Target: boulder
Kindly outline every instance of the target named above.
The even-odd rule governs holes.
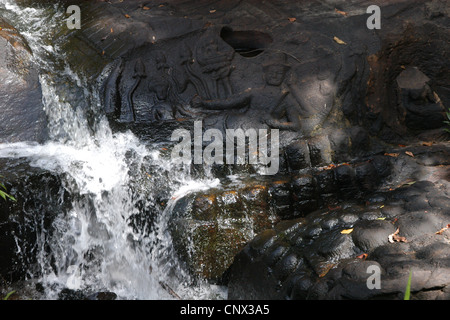
[[[36,254],[52,236],[54,229],[53,224],[58,214],[68,212],[71,206],[70,196],[63,186],[62,178],[56,174],[39,168],[33,167],[24,160],[10,159],[0,159],[0,165],[2,172],[1,182],[5,184],[8,191],[17,201],[0,199],[0,276],[9,281],[17,281],[40,275],[44,268],[52,268],[52,257],[47,261],[38,261],[39,257]]]
[[[449,197],[448,166],[436,163],[434,167],[423,165],[420,160],[405,154],[397,157],[385,156],[392,161],[391,179],[384,182],[382,188],[351,200],[340,200],[334,206],[313,211],[302,218],[285,220],[277,224],[270,230],[263,231],[247,244],[236,256],[228,273],[229,299],[402,299],[410,271],[412,271],[412,298],[417,299],[448,299],[450,280],[447,274],[450,262],[446,253],[448,246]],[[403,173],[410,177],[412,172],[427,180],[419,181],[408,179],[400,183]],[[373,280],[374,270],[379,271],[380,287],[373,287],[367,284]],[[448,146],[440,144],[441,151],[446,150]],[[438,145],[427,148],[437,149]]]
[[[41,87],[39,80],[38,68],[35,64],[31,50],[26,41],[14,27],[5,19],[0,16],[0,108],[2,111],[0,115],[0,142],[7,142],[30,141],[42,142],[46,140],[48,136],[47,127],[47,118],[43,107]]]

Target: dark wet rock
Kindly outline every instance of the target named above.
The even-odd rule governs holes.
[[[422,130],[438,128],[442,127],[445,120],[444,107],[437,94],[432,91],[429,85],[430,79],[416,67],[410,67],[405,70],[397,77],[397,81],[400,91],[401,106],[403,107],[405,115],[405,124],[409,129],[418,130]]]
[[[186,263],[193,274],[217,282],[231,263],[235,254],[256,234],[264,230],[272,227],[277,218],[272,212],[268,200],[267,186],[254,184],[239,188],[226,190],[210,190],[206,193],[202,192],[191,195],[178,200],[173,212],[170,228],[176,250]]]
[[[320,218],[318,222],[310,223],[305,227],[301,236],[296,236],[296,241],[310,240],[322,235],[326,230],[331,231],[337,227],[350,228],[360,219],[373,220],[382,217],[377,206],[376,212],[351,204],[346,208],[336,204],[337,199],[356,199],[375,190],[383,179],[379,176],[370,161],[359,164],[327,168],[308,174],[298,174],[278,179],[256,179],[243,181],[241,185],[231,183],[218,189],[212,189],[205,192],[197,192],[177,200],[171,220],[171,231],[176,249],[185,262],[190,266],[191,272],[204,278],[217,281],[230,265],[235,255],[257,234],[268,228],[272,228],[275,223],[281,220],[289,221],[306,216],[320,208],[327,207],[333,212]],[[311,252],[320,251],[324,257],[341,256],[345,250],[351,250],[351,240],[341,237],[331,237],[327,232],[323,239],[328,239],[332,242],[320,244],[320,248],[312,247]],[[330,189],[328,183],[318,183],[317,179],[326,175],[330,178],[330,184],[342,187]],[[356,172],[370,172],[370,181],[368,176]],[[346,186],[351,186],[347,189],[341,190]],[[323,198],[325,192],[329,195]]]
[[[401,299],[409,272],[413,271],[413,291],[417,298],[428,296],[424,292],[435,291],[429,296],[445,298],[450,279],[447,275],[449,263],[446,252],[448,248],[448,233],[435,234],[447,225],[449,217],[448,212],[438,207],[420,211],[408,209],[407,202],[399,202],[397,198],[415,198],[449,200],[448,185],[444,188],[441,182],[420,181],[415,184],[390,191],[384,192],[384,200],[375,205],[368,202],[361,206],[355,202],[343,202],[339,208],[315,211],[302,218],[300,223],[292,221],[289,228],[276,228],[270,233],[264,233],[264,242],[272,244],[256,254],[252,252],[253,240],[237,255],[229,273],[229,298],[234,299],[259,299],[269,297],[273,299],[371,299],[379,298]],[[256,267],[261,275],[277,268],[277,263],[271,258],[277,252],[277,262],[295,253],[297,263],[291,270],[289,276],[273,273],[263,281],[247,282],[244,278]],[[376,265],[381,271],[381,289],[370,289],[366,284],[371,273],[368,267]],[[389,238],[397,229],[403,240],[390,242]],[[284,225],[289,225],[287,220]]]
[[[363,252],[367,252],[383,244],[387,244],[388,236],[395,232],[395,228],[392,223],[384,220],[369,220],[365,219],[357,222],[354,226],[354,230],[352,233],[352,238],[356,246],[360,248]]]
[[[38,76],[38,69],[33,60],[33,54],[25,39],[19,33],[8,21],[0,17],[0,108],[2,111],[0,115],[0,142],[7,142],[30,141],[42,142],[46,140],[48,135],[47,128],[47,117],[43,109],[41,87]]]
[[[39,266],[35,252],[43,245],[45,240],[41,238],[44,234],[50,240],[54,229],[52,225],[58,213],[67,212],[70,208],[69,194],[65,191],[61,177],[51,172],[30,166],[26,161],[1,159],[2,176],[2,181],[10,193],[18,202],[0,200],[0,275],[9,280],[22,280],[28,277],[39,275],[43,267],[51,267],[52,262],[50,257],[48,266]]]
[[[101,301],[110,300],[116,300],[118,295],[113,292],[97,292],[93,294],[92,294],[87,297],[87,300],[103,300]]]

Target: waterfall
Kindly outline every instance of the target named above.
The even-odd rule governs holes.
[[[223,298],[227,295],[224,288],[194,281],[183,268],[173,251],[171,239],[167,227],[172,207],[178,197],[197,190],[203,190],[219,185],[218,180],[211,178],[201,180],[192,178],[188,169],[173,163],[161,154],[158,147],[145,145],[132,132],[113,132],[101,111],[102,107],[98,92],[99,87],[88,84],[81,74],[74,73],[66,62],[64,53],[51,40],[57,28],[64,20],[64,8],[56,5],[54,10],[22,7],[11,0],[0,0],[0,13],[10,20],[27,41],[33,52],[36,63],[40,68],[40,81],[50,137],[46,143],[21,142],[0,144],[0,158],[26,158],[31,165],[59,174],[64,178],[64,188],[70,193],[72,202],[70,211],[58,213],[52,225],[53,230],[51,238],[44,234],[37,240],[43,242],[37,247],[49,246],[50,252],[43,249],[36,253],[40,270],[38,279],[34,279],[43,285],[46,299],[56,299],[60,290],[66,288],[91,292],[110,291],[116,293],[119,299],[172,299],[175,291],[182,299]],[[134,216],[145,214],[141,211],[146,208],[156,208],[156,193],[167,192],[169,201],[165,208],[154,213],[154,225],[149,229],[133,227],[130,222]],[[151,175],[144,169],[150,167],[154,169]],[[72,95],[79,98],[71,100]],[[71,95],[68,90],[77,94]]]

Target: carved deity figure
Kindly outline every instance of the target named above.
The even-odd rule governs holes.
[[[233,92],[229,77],[232,70],[231,62],[234,56],[234,50],[227,44],[220,42],[219,38],[213,34],[206,34],[199,42],[196,49],[196,58],[203,74],[202,81],[206,90],[204,98],[209,99],[225,98],[231,95]]]
[[[284,84],[285,79],[290,67],[286,62],[286,55],[281,53],[263,65],[263,76],[265,83],[262,87],[256,88],[250,88],[241,93],[235,94],[225,99],[204,100],[197,96],[192,101],[192,106],[196,108],[202,108],[210,110],[226,110],[230,111],[223,116],[218,115],[222,124],[216,122],[216,126],[223,126],[223,130],[229,128],[240,128],[244,129],[253,128],[257,129],[270,128],[297,131],[300,127],[300,117],[304,116],[312,112],[311,108],[302,107],[291,93],[289,87]],[[293,85],[292,80],[289,85]]]

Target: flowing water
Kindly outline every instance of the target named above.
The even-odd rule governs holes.
[[[54,9],[21,7],[12,0],[0,0],[0,14],[9,20],[27,40],[34,54],[34,58],[40,67],[40,80],[43,96],[43,102],[48,119],[49,141],[43,144],[28,142],[0,144],[0,158],[18,159],[25,158],[33,166],[48,170],[64,177],[63,186],[70,194],[72,203],[68,212],[59,212],[52,224],[52,232],[43,229],[37,236],[37,257],[39,272],[30,272],[29,279],[43,284],[45,299],[55,299],[62,288],[89,292],[110,291],[116,293],[120,299],[173,299],[173,291],[182,298],[201,299],[226,299],[226,290],[219,286],[208,285],[191,278],[178,261],[174,252],[167,224],[175,199],[190,192],[207,189],[219,185],[218,180],[213,178],[192,178],[189,169],[172,163],[168,158],[161,155],[158,146],[150,146],[143,143],[130,131],[114,133],[102,113],[98,87],[87,83],[83,76],[72,71],[65,60],[65,56],[52,39],[64,17],[64,8],[55,5]],[[145,215],[145,208],[154,208],[151,228],[137,228],[130,223],[134,217]],[[169,202],[163,209],[158,209],[156,196],[162,193],[168,195]],[[18,240],[18,253],[22,248]]]

